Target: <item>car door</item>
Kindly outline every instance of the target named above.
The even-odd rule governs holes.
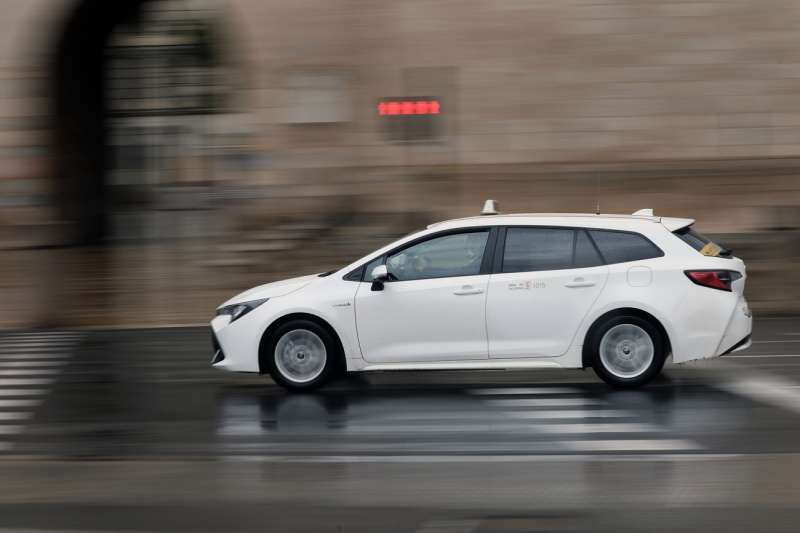
[[[366,266],[364,281],[359,285],[355,300],[356,322],[359,341],[364,360],[373,363],[402,363],[488,359],[488,350],[485,317],[486,292],[490,267],[486,251],[495,230],[480,228],[433,235],[394,251]],[[383,290],[373,290],[370,274],[373,267],[384,262],[392,280],[383,283]]]
[[[582,321],[601,292],[607,279],[608,268],[585,231],[581,229],[533,227],[509,227],[500,235],[493,274],[490,278],[487,300],[487,324],[490,358],[555,357],[564,354],[569,347]]]

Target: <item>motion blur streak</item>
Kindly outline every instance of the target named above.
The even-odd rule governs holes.
[[[610,4],[579,2],[467,2],[324,0],[289,2],[277,0],[5,0],[0,58],[0,246],[3,250],[0,324],[9,327],[193,323],[205,321],[211,308],[236,290],[283,277],[332,269],[432,221],[475,213],[485,198],[497,198],[507,212],[631,212],[641,207],[698,220],[697,228],[746,258],[749,269],[748,299],[756,313],[794,313],[800,293],[798,262],[800,116],[796,111],[800,90],[798,45],[789,28],[800,24],[800,15],[791,1],[708,3],[625,1]]]
[[[2,0],[0,38],[0,531],[419,531],[796,531],[800,517],[797,449],[800,396],[800,98],[800,9],[795,1],[506,0],[449,2],[430,0]],[[477,213],[485,198],[497,199],[505,212],[632,212],[640,208],[697,220],[696,228],[747,261],[747,299],[757,317],[753,347],[715,362],[666,367],[666,377],[640,391],[611,391],[580,372],[382,374],[345,378],[321,394],[288,396],[264,377],[223,375],[208,368],[210,344],[206,328],[165,326],[207,323],[218,303],[246,288],[282,278],[334,269],[428,223]]]

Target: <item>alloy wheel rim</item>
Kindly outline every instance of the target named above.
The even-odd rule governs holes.
[[[277,342],[274,355],[277,368],[284,378],[296,383],[306,383],[314,380],[323,372],[327,359],[327,351],[324,343],[319,336],[310,330],[302,329],[297,329],[285,333]]]
[[[601,339],[599,350],[601,361],[605,369],[616,377],[624,379],[631,379],[642,375],[652,364],[655,353],[654,345],[651,336],[642,328],[633,324],[619,324],[609,329]]]

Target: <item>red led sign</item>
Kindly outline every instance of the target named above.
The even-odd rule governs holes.
[[[395,101],[389,100],[380,102],[377,107],[380,116],[386,116],[423,115],[435,115],[440,114],[440,102],[437,100],[409,100]]]

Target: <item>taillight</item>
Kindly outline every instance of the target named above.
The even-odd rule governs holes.
[[[726,270],[690,270],[685,272],[688,278],[697,285],[730,292],[733,281],[740,279],[742,276],[739,272]]]

